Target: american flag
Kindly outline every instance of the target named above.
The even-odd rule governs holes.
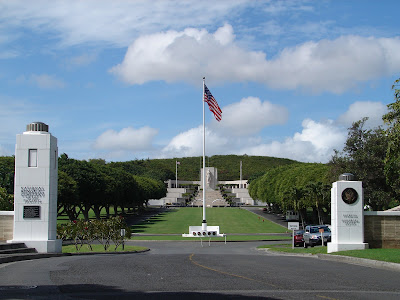
[[[205,84],[204,86],[204,93],[205,91],[204,97],[204,101],[208,103],[209,109],[214,115],[217,121],[221,121],[222,117],[222,111],[219,106],[217,102]]]

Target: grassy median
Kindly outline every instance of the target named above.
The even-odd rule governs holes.
[[[220,233],[225,233],[229,234],[236,233],[287,233],[286,228],[264,219],[244,209],[236,208],[206,208],[206,214],[207,224],[210,226],[220,226]],[[197,208],[190,208],[170,209],[141,223],[131,227],[133,233],[158,234],[177,234],[188,233],[189,226],[201,226],[202,218],[202,207]]]
[[[400,263],[400,249],[384,249],[378,248],[380,249],[351,250],[347,251],[342,251],[331,253],[329,255],[340,255],[361,258],[383,261],[395,263]],[[310,248],[295,247],[293,250],[291,244],[276,244],[274,245],[265,245],[257,247],[259,248],[267,248],[273,251],[289,253],[299,253],[322,254],[327,254],[327,246],[320,247],[322,246],[308,247]]]

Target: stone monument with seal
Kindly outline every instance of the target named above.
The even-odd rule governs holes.
[[[14,225],[13,240],[7,242],[21,242],[25,243],[27,247],[35,248],[39,253],[61,253],[62,247],[62,241],[56,239],[57,217],[57,198],[58,176],[58,154],[57,139],[48,132],[48,125],[41,122],[34,122],[27,125],[26,132],[17,135],[15,158],[14,210]]]
[[[363,212],[364,208],[362,181],[354,181],[354,174],[346,173],[339,176],[339,181],[333,183],[331,191],[331,229],[332,233],[331,238],[331,242],[328,243],[327,248],[327,253],[350,250],[360,250],[368,248],[368,244],[364,242],[364,217]]]

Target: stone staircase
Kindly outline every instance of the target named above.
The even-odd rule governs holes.
[[[221,206],[221,207],[228,206],[230,205],[224,200],[219,190],[206,189],[206,197],[205,201],[206,203],[206,207]],[[188,205],[191,206],[203,206],[203,192],[201,189],[198,194],[194,200]]]
[[[23,243],[1,243],[0,241],[0,256],[7,255],[23,253],[37,253],[36,249],[34,248],[29,248]]]
[[[69,254],[57,253],[38,253],[35,248],[29,248],[23,243],[6,243],[6,241],[0,240],[0,264],[18,261],[45,258],[54,257],[58,257],[63,256]]]

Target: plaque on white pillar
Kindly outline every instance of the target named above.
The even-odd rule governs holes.
[[[327,251],[328,253],[341,251],[354,250],[368,249],[368,244],[364,242],[364,237],[363,194],[362,181],[353,181],[353,174],[344,174],[339,177],[339,181],[333,183],[331,191],[331,242],[328,243]]]
[[[62,242],[56,239],[57,215],[58,157],[57,139],[48,132],[48,125],[40,122],[35,122],[27,125],[27,131],[22,134],[17,135],[15,158],[14,210],[14,229],[13,238],[10,242],[23,242],[28,247],[36,248],[38,252],[48,253],[61,252]]]

